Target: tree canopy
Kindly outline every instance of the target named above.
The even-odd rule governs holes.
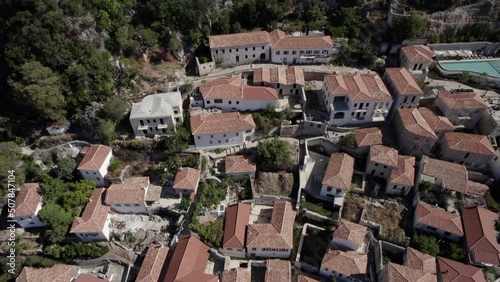
[[[275,167],[279,169],[283,169],[287,167],[292,164],[291,153],[289,147],[289,143],[283,140],[277,138],[267,141],[260,142],[257,147],[257,154],[259,163],[265,166]]]
[[[393,28],[395,36],[400,40],[421,38],[427,26],[427,22],[425,18],[416,14],[412,14],[407,17],[398,17],[394,19],[393,24]]]

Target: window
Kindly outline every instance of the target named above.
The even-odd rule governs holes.
[[[445,232],[444,235],[446,236],[450,236],[452,234],[449,232]]]
[[[379,166],[379,164],[377,163],[373,164],[376,166]]]
[[[222,53],[225,53],[225,51],[226,50],[222,49]]]
[[[156,123],[156,119],[153,119],[153,123]]]
[[[96,175],[96,172],[93,172],[94,175]]]
[[[276,51],[275,53],[276,55],[280,55],[280,51]]]
[[[226,143],[229,143],[229,141],[230,140],[226,139]]]
[[[262,46],[262,50],[266,49],[265,48],[265,46]]]
[[[430,226],[426,226],[426,229],[433,231],[437,231],[437,228],[432,227]]]
[[[236,136],[239,136],[239,133],[237,131]]]
[[[207,99],[206,104],[210,104],[210,100],[208,100]]]
[[[384,174],[384,172],[381,172],[380,175],[383,176]]]
[[[232,51],[232,49],[229,49],[229,53],[233,52]]]
[[[245,55],[245,58],[248,58],[248,55]]]
[[[198,136],[197,139],[200,140],[201,138],[201,136]]]
[[[215,53],[218,54],[218,50],[215,50]]]
[[[288,51],[283,51],[283,55],[288,55]]]
[[[245,51],[248,51],[248,48],[245,48]]]
[[[249,133],[253,130],[246,130],[246,133]]]
[[[239,105],[239,101],[236,101],[236,104]]]
[[[150,123],[150,120],[148,118],[147,123]]]
[[[255,58],[255,54],[253,54],[253,58]]]
[[[296,55],[296,51],[292,51],[292,55]]]
[[[304,54],[304,50],[300,50],[300,54]]]
[[[211,144],[213,144],[213,141],[208,142]]]
[[[135,207],[141,206],[138,204],[134,204]]]
[[[255,47],[253,47],[254,52],[255,51]]]
[[[178,114],[178,110],[174,109],[174,111],[173,111],[176,116]]]
[[[144,122],[145,121],[141,120],[139,121],[141,126],[144,126]]]
[[[322,54],[328,54],[328,50],[322,50]]]
[[[470,153],[466,153],[464,157],[464,159],[468,158],[470,155]]]
[[[221,142],[221,140],[218,140],[219,145]]]
[[[115,204],[115,206],[120,207],[121,207],[121,204]]]
[[[327,187],[327,192],[331,192],[332,191],[332,187]]]
[[[223,100],[221,99],[214,99],[214,103],[219,104],[223,103]]]
[[[124,204],[125,207],[130,207],[132,205],[128,204]]]
[[[240,51],[238,50],[240,49],[236,48],[236,52]]]
[[[232,101],[228,101],[228,104],[232,104]]]
[[[336,190],[336,193],[334,194],[338,194],[337,195],[342,193],[341,190]]]
[[[102,180],[98,177],[96,177],[97,181],[98,181]]]
[[[226,249],[231,251],[232,249],[233,248],[228,248]]]
[[[387,165],[384,165],[384,169],[387,169]]]
[[[319,54],[319,50],[315,50],[314,49],[313,54],[317,54],[315,55]]]
[[[309,55],[313,53],[312,52],[311,50],[307,50],[306,53],[307,54]]]

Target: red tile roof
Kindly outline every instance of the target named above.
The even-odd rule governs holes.
[[[149,247],[140,269],[135,282],[155,282],[159,281],[160,275],[165,261],[169,250],[169,248],[165,246],[158,244],[151,244]]]
[[[367,254],[360,253],[352,251],[328,250],[324,256],[321,264],[321,268],[325,267],[338,273],[343,274],[347,276],[352,276],[355,278],[364,278],[367,272],[368,258]]]
[[[270,45],[273,46],[280,40],[285,37],[286,37],[286,33],[278,29],[268,33]]]
[[[249,223],[251,211],[251,206],[248,204],[239,203],[231,205],[226,208],[225,217],[224,232],[223,243],[223,247],[228,248],[234,248],[243,249],[245,246],[245,241],[246,227]]]
[[[42,196],[41,194],[42,190],[39,183],[25,183],[20,186],[20,190],[16,196],[15,205],[16,209],[15,210],[15,217],[26,216],[36,215],[36,210],[41,200]]]
[[[405,266],[399,265],[391,262],[384,266],[383,272],[387,273],[387,280],[380,280],[386,282],[436,282],[436,276],[428,272],[425,272],[421,270],[415,269]]]
[[[268,44],[270,40],[266,31],[252,31],[254,32],[237,33],[231,34],[217,35],[209,36],[209,44],[210,48],[222,48],[242,46],[249,45],[255,45],[260,44],[264,45]]]
[[[225,113],[208,115],[206,114],[191,116],[190,121],[192,135],[210,134],[213,133],[238,132],[242,132],[240,131],[255,129],[256,126],[251,114],[241,114],[237,112],[233,112],[229,113]]]
[[[111,152],[111,148],[103,145],[92,145],[87,149],[85,151],[85,155],[77,168],[79,170],[93,170],[97,171],[101,169],[106,159]]]
[[[144,203],[146,196],[146,192],[149,186],[150,186],[149,177],[132,177],[127,179],[122,183],[117,184],[113,184],[106,190],[105,203],[109,205],[115,203]]]
[[[436,261],[435,257],[424,253],[412,248],[408,247],[406,255],[406,263],[405,261],[406,266],[415,269],[419,270],[433,274],[437,273],[436,265]]]
[[[346,75],[325,75],[325,83],[328,87],[328,91],[334,96],[348,96],[350,101],[389,101],[393,99],[382,80],[377,74],[350,74]]]
[[[244,268],[237,268],[233,269],[230,269],[224,272],[223,273],[221,282],[250,282],[251,280],[251,273],[250,269]]]
[[[68,282],[72,280],[77,275],[78,267],[74,265],[57,264],[52,267],[48,268],[40,268],[24,267],[19,275],[16,279],[16,282],[40,282],[44,281],[55,282]]]
[[[443,282],[486,282],[483,272],[480,268],[473,266],[464,264],[459,262],[444,258],[438,256],[438,262]]]
[[[253,82],[258,83],[262,82],[275,84],[290,85],[296,84],[301,85],[305,85],[304,76],[302,68],[298,67],[290,67],[286,68],[280,67],[276,67],[272,68],[258,68],[254,69],[253,74]]]
[[[440,180],[442,182],[441,186],[446,189],[456,191],[464,194],[467,190],[468,173],[465,166],[458,164],[436,159],[434,159],[424,156],[422,160],[423,164],[422,174],[430,176]]]
[[[231,99],[254,100],[278,100],[279,98],[276,90],[269,87],[244,85],[243,80],[239,77],[233,77],[229,78],[220,78],[200,85],[199,89],[203,99]]]
[[[407,45],[409,46],[404,46],[400,49],[406,56],[409,62],[414,62],[432,61],[433,52],[430,49],[430,48],[424,45]]]
[[[398,109],[398,116],[406,130],[416,135],[438,140],[438,138],[435,133],[433,129],[432,129],[424,118],[421,113],[417,108],[411,109]]]
[[[314,278],[309,275],[299,274],[298,277],[298,281],[296,282],[319,282],[323,280],[319,280],[322,278],[317,277],[319,278]]]
[[[181,235],[170,260],[168,266],[163,282],[218,282],[218,276],[204,273],[208,261],[210,248],[204,244],[197,238],[189,235]]]
[[[411,187],[414,186],[415,172],[415,157],[399,155],[398,158],[398,163],[397,167],[393,170],[391,174],[390,183],[403,185]]]
[[[484,100],[480,96],[479,94],[473,93],[469,93],[453,94],[445,90],[441,90],[438,94],[436,100],[441,100],[448,109],[484,109],[488,108],[488,107]]]
[[[261,224],[249,224],[247,227],[246,247],[261,248],[268,248],[293,249],[293,224],[295,219],[296,213],[293,209],[290,202],[282,201],[275,201],[271,221],[271,223]]]
[[[352,176],[354,171],[354,158],[349,155],[345,153],[333,153],[330,158],[323,177],[322,184],[323,185],[345,190],[350,190],[352,180]]]
[[[368,232],[368,228],[364,226],[355,223],[341,218],[338,228],[333,232],[333,238],[339,238],[347,240],[357,245],[358,246],[362,246],[365,240],[366,236]]]
[[[395,168],[397,166],[398,162],[398,151],[393,148],[382,145],[372,145],[371,147],[370,145],[369,159],[370,161],[375,162]]]
[[[397,95],[423,95],[423,92],[410,74],[406,68],[387,68],[386,70],[387,76],[394,85],[397,91]]]
[[[291,269],[291,265],[290,261],[275,259],[265,261],[267,268],[265,274],[265,282],[291,282],[292,273]]]
[[[470,254],[471,260],[478,263],[483,263],[487,264],[500,265],[500,245],[498,244],[494,227],[495,221],[499,219],[499,215],[482,207],[463,207],[462,212],[463,224],[465,233],[466,241]]]
[[[104,282],[108,281],[91,275],[89,274],[81,273],[76,280],[72,282]]]
[[[278,49],[318,49],[333,48],[333,43],[330,36],[287,36],[282,38],[275,43],[272,47],[273,50]]]
[[[434,109],[436,108],[431,109],[426,107],[421,107],[419,108],[418,108],[422,116],[428,124],[432,130],[436,133],[444,131],[453,131],[455,128],[453,124],[451,123],[447,117],[442,116],[437,113],[440,110]]]
[[[468,182],[467,180],[467,187],[466,194],[482,197],[486,196],[486,194],[489,190],[489,188],[487,185],[469,180]]]
[[[443,139],[443,149],[451,149],[457,151],[472,153],[491,156],[492,158],[496,156],[493,147],[490,142],[488,137],[483,135],[479,135],[471,134],[456,132],[446,132]]]
[[[356,141],[358,147],[374,145],[379,145],[383,144],[383,137],[382,133],[380,129],[375,127],[370,128],[355,129],[354,134]]]
[[[252,161],[251,161],[249,156],[239,155],[235,155],[233,156],[226,156],[225,159],[225,173],[227,174],[244,173],[252,173],[256,172],[256,164]]]
[[[441,208],[432,206],[424,202],[418,201],[416,208],[416,218],[417,222],[433,227],[461,236],[464,234],[461,221],[461,218],[459,214],[452,213],[448,212]]]
[[[105,189],[103,188],[95,188],[85,208],[81,217],[75,217],[69,233],[97,233],[102,232],[105,226],[108,215],[111,208],[102,204],[102,195]]]
[[[175,178],[173,185],[174,190],[175,189],[181,189],[196,190],[198,186],[200,179],[200,170],[192,168],[187,167],[183,167],[185,168],[182,168],[176,173]]]

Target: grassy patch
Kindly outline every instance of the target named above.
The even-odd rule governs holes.
[[[317,204],[305,201],[302,201],[300,205],[301,207],[310,211],[313,212],[329,217],[332,217],[334,214],[335,213],[331,211],[324,208],[323,205],[324,204],[319,203]]]

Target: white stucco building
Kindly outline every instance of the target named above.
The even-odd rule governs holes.
[[[401,47],[399,58],[401,66],[406,68],[410,73],[415,80],[425,80],[429,72],[429,69],[433,62],[432,58],[433,54],[432,50],[428,47],[424,45],[409,45]]]
[[[209,36],[209,45],[212,59],[216,62],[219,62],[225,65],[231,65],[248,63],[258,61],[270,61],[270,40],[268,32],[264,31],[254,31],[256,32],[251,32],[219,35]]]
[[[358,224],[341,218],[338,228],[333,232],[332,240],[332,244],[339,248],[364,253],[367,251],[367,238],[368,228],[364,226]]]
[[[338,126],[355,125],[377,122],[382,122],[386,121],[393,100],[382,80],[377,74],[350,74],[348,75],[326,75],[324,79],[323,96],[327,109],[330,114],[330,125]]]
[[[178,193],[179,197],[192,195],[192,193],[196,194],[199,184],[201,171],[197,169],[186,167],[181,167],[176,173],[172,187],[176,193]]]
[[[151,185],[149,181],[149,177],[131,177],[118,184],[113,184],[106,190],[105,203],[118,213],[141,214],[149,214],[148,209],[153,203],[159,200],[161,192],[161,187],[157,186]]]
[[[19,191],[16,196],[15,203],[15,210],[13,219],[16,220],[18,225],[25,229],[27,228],[42,227],[46,225],[36,216],[42,207],[42,192],[41,187],[39,183],[24,183],[19,187]],[[9,213],[9,217],[11,216]]]
[[[110,207],[103,204],[102,199],[105,188],[95,188],[81,216],[74,218],[71,228],[69,233],[77,236],[82,242],[110,241],[110,229],[109,227],[111,223],[110,218]]]
[[[322,185],[320,193],[321,196],[333,202],[338,206],[342,206],[343,204],[345,194],[351,189],[352,176],[354,171],[354,158],[345,153],[333,153],[330,157],[321,184]]]
[[[220,78],[200,85],[199,89],[203,102],[205,108],[216,108],[220,109],[224,112],[249,111],[263,110],[271,107],[277,110],[282,110],[286,105],[285,101],[280,100],[276,90],[270,87],[245,85],[242,79],[238,76],[234,76],[229,78]]]
[[[421,201],[419,201],[416,206],[414,217],[414,222],[413,227],[418,230],[433,233],[449,240],[456,241],[460,240],[464,234],[460,214],[448,212],[441,208],[433,206]]]
[[[247,225],[249,224],[251,211],[251,205],[244,203],[236,203],[238,204],[229,205],[226,209],[225,216],[223,241],[222,248],[224,255],[233,257],[244,258],[246,257],[245,239],[246,234],[245,230]]]
[[[131,125],[134,132],[135,136],[147,136],[162,135],[167,133],[170,131],[175,131],[175,127],[177,123],[182,123],[183,119],[182,102],[181,93],[177,91],[168,93],[149,95],[143,98],[142,102],[133,104],[129,119]]]
[[[392,172],[387,184],[385,191],[386,194],[395,195],[407,195],[410,190],[414,187],[415,177],[415,158],[410,156],[398,155],[397,164],[396,168]]]
[[[256,126],[251,114],[241,114],[237,112],[231,112],[233,113],[211,114],[204,114],[191,116],[190,121],[191,131],[194,138],[195,146],[198,149],[211,149],[238,146],[254,139],[255,128]]]
[[[309,36],[283,36],[276,43],[271,46],[271,62],[281,64],[320,64],[330,62],[333,52],[333,43],[330,36],[323,36],[311,35]]]
[[[369,151],[366,167],[366,174],[373,176],[382,178],[389,179],[391,175],[393,170],[397,167],[398,159],[398,151],[393,148],[382,145],[371,145]]]
[[[90,147],[86,147],[81,150],[80,154],[84,155],[83,159],[80,162],[77,169],[83,177],[84,179],[95,182],[97,187],[104,186],[105,182],[104,177],[106,176],[111,159],[112,155],[112,151],[111,148],[103,145],[91,145]]]

